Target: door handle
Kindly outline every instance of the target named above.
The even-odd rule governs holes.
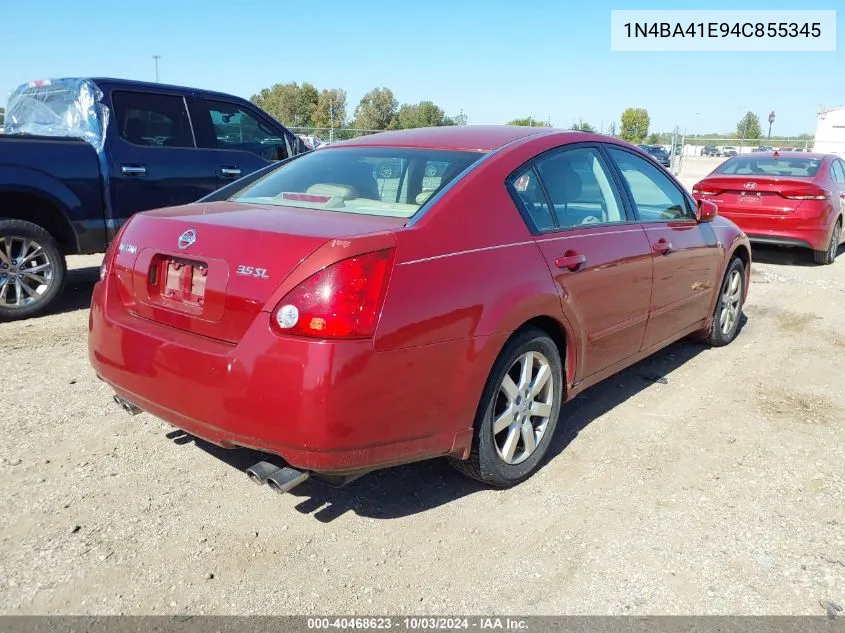
[[[146,174],[146,168],[141,165],[121,165],[121,171],[123,175],[134,176],[140,176]]]
[[[672,250],[672,245],[669,241],[664,238],[660,238],[653,246],[654,252],[664,255],[668,253]]]
[[[241,172],[240,168],[236,167],[221,167],[221,175],[225,177],[233,178],[237,178],[241,176]]]
[[[583,254],[579,254],[573,251],[567,251],[563,256],[556,259],[555,264],[558,268],[567,269],[572,272],[578,271],[586,262],[586,258]]]

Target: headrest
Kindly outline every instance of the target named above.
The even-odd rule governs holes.
[[[550,161],[546,169],[541,169],[543,179],[553,203],[562,204],[567,204],[578,200],[582,192],[582,182],[580,177],[565,158]]]
[[[323,195],[340,198],[344,200],[350,200],[358,197],[358,193],[354,188],[349,186],[325,183],[317,183],[308,187],[306,193],[310,194]]]

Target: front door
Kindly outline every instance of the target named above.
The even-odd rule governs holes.
[[[695,219],[692,200],[662,167],[625,149],[607,146],[608,152],[620,172],[629,197],[648,238],[654,263],[654,278],[648,325],[643,342],[643,349],[651,347],[701,322],[709,316],[715,286],[722,281],[718,276],[724,252],[709,223],[698,223]]]
[[[118,90],[110,94],[115,117],[109,128],[113,134],[108,153],[113,221],[115,229],[136,212],[157,208],[191,203],[215,190],[217,183],[208,150],[197,149],[185,100],[182,96]]]
[[[247,106],[233,102],[204,98],[196,100],[196,108],[193,112],[194,120],[200,133],[200,146],[208,147],[216,176],[221,187],[266,166],[271,162],[284,159],[293,153],[291,134],[271,126]]]
[[[594,146],[569,146],[543,155],[513,175],[509,183],[511,194],[521,207],[535,234],[535,241],[543,254],[560,290],[563,310],[579,334],[577,381],[581,380],[637,353],[640,349],[646,325],[652,281],[652,261],[649,244],[642,227],[627,216],[625,206],[598,148]]]

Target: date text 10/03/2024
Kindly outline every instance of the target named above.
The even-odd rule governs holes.
[[[771,22],[767,23],[759,22],[732,23],[722,22],[677,23],[659,22],[628,23],[623,24],[628,38],[717,38],[723,37],[750,38],[818,38],[822,36],[821,23]]]
[[[307,628],[311,630],[330,630],[334,629],[363,630],[386,630],[390,629],[409,630],[496,630],[528,631],[528,623],[524,619],[508,617],[481,617],[473,618],[451,617],[421,617],[392,618],[388,617],[328,618],[307,618]]]

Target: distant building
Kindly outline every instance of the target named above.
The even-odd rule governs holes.
[[[813,152],[830,153],[845,156],[845,107],[841,107],[833,109],[825,110],[819,112],[813,148]]]

